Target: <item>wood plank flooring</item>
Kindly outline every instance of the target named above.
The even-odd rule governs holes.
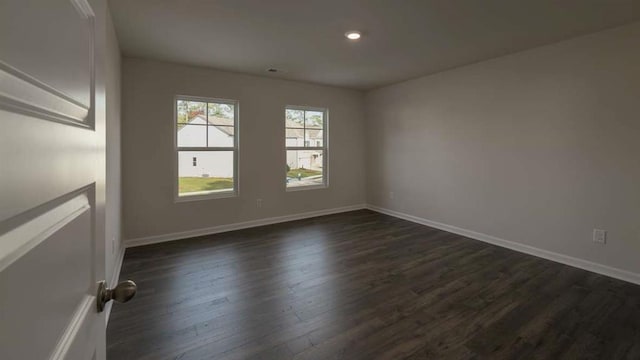
[[[126,251],[121,278],[136,280],[139,291],[129,304],[114,306],[108,328],[108,360],[147,359],[484,359],[640,359],[640,286],[634,285],[366,210],[346,213],[130,249]]]

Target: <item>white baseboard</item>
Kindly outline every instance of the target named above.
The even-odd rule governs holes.
[[[368,204],[355,205],[295,214],[254,220],[199,229],[154,236],[126,240],[124,244],[127,248],[182,239],[231,231],[267,225],[357,210],[366,208],[381,213],[463,236],[538,257],[589,271],[621,280],[640,285],[640,274],[604,265],[527,245],[503,239],[493,236],[454,226],[426,219],[400,212]],[[124,254],[124,249],[118,259],[111,284],[117,283]]]
[[[125,247],[121,245],[120,251],[119,251],[115,260],[112,277],[108,283],[109,287],[114,287],[118,282],[121,271],[122,266],[125,253]],[[106,305],[105,310],[105,324],[108,325],[108,323],[113,304],[113,300]]]
[[[582,269],[614,278],[636,284],[640,285],[640,274],[612,267],[546,250],[503,239],[489,235],[426,219],[384,208],[373,205],[367,205],[368,209],[384,214],[442,230],[509,249],[549,260]]]
[[[266,218],[236,223],[221,225],[212,227],[160,235],[125,240],[125,245],[127,248],[157,243],[213,234],[267,225],[309,218],[363,209],[367,208],[365,204],[359,204],[348,206],[321,210],[295,214],[275,217]]]

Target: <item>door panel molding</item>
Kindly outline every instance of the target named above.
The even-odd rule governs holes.
[[[95,59],[96,33],[95,14],[88,0],[68,0],[69,7],[62,8],[54,3],[48,3],[37,11],[32,11],[36,3],[28,3],[16,7],[17,2],[7,4],[7,13],[12,13],[12,17],[6,17],[2,20],[16,26],[13,18],[28,17],[31,22],[45,22],[43,29],[59,26],[55,21],[63,21],[68,24],[63,43],[53,44],[40,51],[40,47],[46,44],[41,39],[53,39],[32,26],[25,27],[21,26],[15,31],[21,31],[24,39],[18,42],[3,40],[3,54],[0,58],[0,108],[42,119],[90,128],[94,127],[91,109],[95,98]],[[33,61],[23,60],[43,55],[48,60],[49,55],[54,55],[53,61],[48,64],[46,73],[41,66],[35,66]],[[79,77],[87,76],[87,88],[80,91],[78,82],[60,80]],[[60,54],[70,46],[75,52],[67,63],[61,62]],[[52,77],[47,75],[61,70],[65,75],[61,78]],[[51,21],[51,16],[61,16],[58,20]],[[9,56],[12,52],[21,56]],[[25,42],[31,46],[22,46]]]
[[[91,18],[95,17],[93,10],[87,0],[69,0],[78,12],[83,18]]]
[[[0,315],[4,326],[0,327],[0,348],[10,354],[12,359],[46,359],[51,355],[65,335],[65,331],[76,321],[84,320],[92,328],[96,325],[95,316],[95,307],[89,307],[92,317],[76,318],[74,314],[86,312],[84,303],[89,301],[86,297],[95,297],[95,250],[93,220],[93,208],[88,206],[88,197],[83,195],[72,199],[20,227],[20,231],[16,233],[12,231],[10,236],[14,237],[22,233],[31,238],[15,250],[11,254],[4,262],[6,266],[0,273],[0,288],[6,289],[0,298]],[[35,336],[38,346],[33,346]]]
[[[86,127],[91,127],[90,110],[88,106],[57,89],[34,78],[7,63],[0,61],[0,108],[47,120]]]
[[[56,232],[79,217],[91,209],[87,194],[80,194],[46,213],[39,216],[4,234],[0,235],[0,264],[0,271],[2,271]]]
[[[90,328],[90,322],[86,320],[88,316],[92,316],[96,305],[96,296],[85,295],[80,303],[70,322],[53,351],[49,359],[52,360],[77,359],[85,359],[90,358],[90,354],[83,354],[76,353],[82,350],[81,344],[89,340],[93,334]]]
[[[97,150],[95,131],[85,128],[64,125],[56,122],[44,121],[34,117],[0,110],[0,123],[6,131],[0,132],[0,150],[3,154],[3,168],[0,172],[0,182],[3,191],[0,197],[0,221],[4,221],[61,196],[91,185],[95,181],[96,163],[92,161]]]

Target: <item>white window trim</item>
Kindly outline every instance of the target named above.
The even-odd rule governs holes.
[[[319,147],[307,147],[301,146],[291,147],[286,145],[286,115],[284,123],[285,135],[284,137],[285,141],[285,155],[284,170],[285,176],[287,167],[286,156],[287,150],[323,150],[323,185],[308,185],[304,186],[288,187],[286,183],[284,184],[286,192],[292,192],[310,190],[326,189],[329,188],[329,112],[329,108],[323,108],[306,106],[292,105],[286,105],[284,110],[294,110],[323,112],[323,146]]]
[[[173,101],[173,135],[174,149],[173,162],[174,172],[173,176],[174,184],[174,202],[184,202],[237,197],[239,193],[239,100],[181,95],[175,95]],[[177,143],[178,120],[177,117],[177,101],[180,100],[229,104],[234,106],[234,147],[179,147]],[[179,151],[233,151],[234,156],[233,167],[233,177],[234,185],[233,190],[209,191],[203,194],[186,195],[180,196],[179,191],[179,161],[178,157]]]

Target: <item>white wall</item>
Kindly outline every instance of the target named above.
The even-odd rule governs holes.
[[[630,25],[523,52],[382,88],[366,95],[367,124],[368,202],[377,206],[640,274],[640,67],[640,22]],[[593,227],[609,230],[609,242],[604,246],[591,242]]]
[[[178,161],[178,173],[180,177],[212,177],[233,178],[233,151],[180,151]],[[194,167],[193,158],[196,159]]]
[[[221,152],[217,151],[181,151],[178,156],[178,171],[179,177],[201,177],[206,175],[208,177],[233,177],[233,150]],[[178,129],[177,140],[178,146],[185,147],[206,147],[207,140],[210,146],[233,147],[234,139],[234,135],[229,135],[214,126],[202,127],[207,123],[206,119],[198,117],[182,127]],[[196,159],[195,166],[193,162],[194,157]]]
[[[361,204],[365,203],[364,175],[364,96],[361,92],[297,82],[231,73],[202,68],[124,57],[122,70],[123,114],[123,202],[125,239],[134,239],[194,230],[258,219]],[[239,100],[239,165],[239,197],[174,203],[175,170],[174,135],[174,98],[177,94]],[[285,192],[285,173],[286,165],[284,120],[286,105],[310,106],[329,109],[330,135],[329,189]],[[256,199],[262,199],[261,209],[256,206]]]
[[[120,68],[121,57],[118,42],[111,18],[110,12],[107,16],[106,65],[106,175],[106,186],[105,224],[106,240],[105,248],[106,264],[106,280],[111,281],[122,248],[121,203],[121,152],[120,129]]]

